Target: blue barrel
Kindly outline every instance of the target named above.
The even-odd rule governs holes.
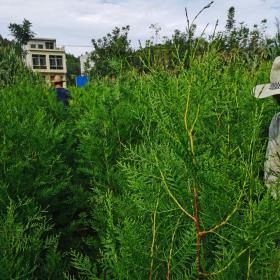
[[[76,84],[76,87],[81,87],[85,86],[88,82],[89,80],[87,76],[82,75],[80,76],[76,76],[75,80]]]

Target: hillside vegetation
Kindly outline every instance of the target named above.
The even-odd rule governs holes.
[[[271,100],[257,101],[250,95],[254,85],[268,80],[271,63],[259,60],[250,63],[237,53],[231,53],[226,60],[214,50],[203,56],[195,58],[190,69],[182,71],[176,76],[158,68],[147,75],[140,75],[135,71],[126,72],[114,81],[100,79],[93,81],[83,89],[72,88],[73,104],[66,110],[54,99],[54,93],[23,67],[12,72],[9,80],[2,78],[0,105],[1,109],[0,201],[1,223],[0,279],[192,279],[207,277],[215,279],[276,279],[279,275],[279,249],[274,245],[279,236],[279,201],[271,199],[263,184],[262,173],[269,121],[277,109]],[[21,65],[11,50],[2,50],[1,54],[6,59],[3,65],[10,65],[11,58]]]
[[[256,279],[278,279],[280,275],[280,253],[278,245],[280,236],[280,202],[271,198],[263,182],[263,167],[270,120],[278,109],[271,99],[257,101],[251,94],[254,85],[268,82],[272,59],[278,54],[277,40],[265,47],[260,39],[255,47],[229,46],[221,36],[198,51],[201,41],[197,40],[180,54],[175,41],[171,45],[172,67],[161,64],[152,46],[138,52],[141,67],[131,65],[126,69],[115,63],[116,72],[97,76],[84,88],[70,88],[72,98],[71,105],[66,110],[55,98],[54,91],[48,88],[42,79],[26,69],[12,46],[0,46],[0,248],[0,279],[66,279],[70,280],[119,279],[213,279],[217,280]]]

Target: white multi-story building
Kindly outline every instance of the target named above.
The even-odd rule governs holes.
[[[54,78],[55,75],[60,75],[63,80],[66,81],[67,68],[66,65],[66,56],[64,47],[57,47],[56,43],[56,39],[40,38],[32,38],[24,48],[26,52],[25,61],[26,65],[31,68],[34,72],[38,72],[44,76],[48,84],[51,84],[51,82]],[[66,83],[63,85],[66,86]]]
[[[94,66],[94,64],[90,59],[91,53],[86,52],[86,53],[80,56],[80,61],[81,75],[85,75],[86,70],[88,70]],[[86,69],[87,68],[89,69]]]

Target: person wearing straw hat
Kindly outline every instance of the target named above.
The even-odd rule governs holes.
[[[273,198],[277,199],[280,195],[280,112],[275,114],[271,122],[269,129],[269,139],[266,152],[266,157],[264,165],[264,182],[267,187]],[[265,84],[257,85],[253,90],[253,95],[257,98],[266,98],[272,96],[280,106],[280,55],[274,61],[272,67],[270,77],[270,84]]]
[[[53,83],[55,88],[57,100],[61,101],[64,105],[65,108],[67,108],[69,104],[70,95],[69,91],[64,88],[63,86],[63,82],[66,82],[62,80],[60,75],[56,75],[54,78]]]

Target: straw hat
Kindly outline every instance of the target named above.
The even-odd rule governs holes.
[[[271,96],[280,94],[280,56],[278,56],[274,61],[272,67],[270,77],[270,84],[265,84],[257,85],[253,90],[252,94],[257,98],[265,98]]]
[[[52,83],[56,84],[57,83],[62,83],[66,81],[62,80],[62,79],[60,75],[56,75],[53,80]]]

